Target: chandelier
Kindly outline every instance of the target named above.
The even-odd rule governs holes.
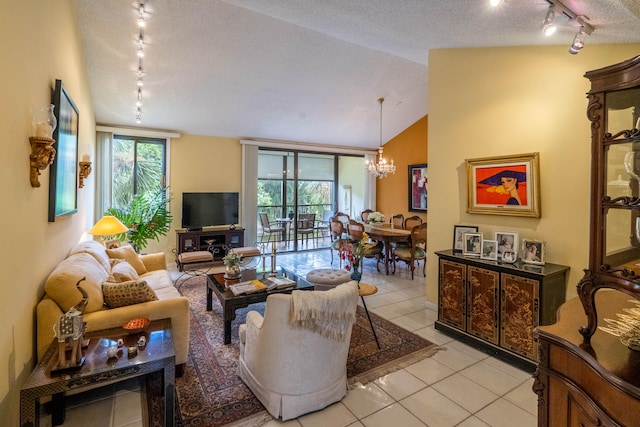
[[[378,101],[380,105],[380,144],[378,150],[378,157],[377,162],[367,160],[365,166],[366,170],[370,173],[374,175],[378,178],[383,178],[390,174],[394,174],[396,170],[393,159],[391,159],[389,164],[383,156],[382,129],[382,103],[384,102],[384,98],[379,98]]]

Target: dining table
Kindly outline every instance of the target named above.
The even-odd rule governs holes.
[[[384,261],[386,274],[389,275],[389,264],[391,260],[391,256],[392,252],[391,243],[395,242],[408,241],[410,240],[411,230],[406,230],[401,228],[397,228],[388,223],[376,224],[369,223],[364,225],[365,231],[372,240],[382,241],[384,245]]]

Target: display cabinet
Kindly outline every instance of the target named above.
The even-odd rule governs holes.
[[[606,318],[617,319],[621,313],[628,316],[624,322],[630,323],[633,317],[630,306],[640,295],[640,130],[640,56],[621,63],[585,73],[592,85],[588,95],[587,116],[591,123],[592,154],[589,265],[578,285],[578,296],[561,307],[558,324],[550,326],[542,326],[537,329],[540,343],[539,362],[533,389],[538,395],[538,426],[582,425],[587,426],[640,425],[638,418],[640,411],[640,353],[629,348],[617,337],[601,329]]]
[[[537,358],[537,342],[532,331],[539,325],[554,323],[556,310],[565,301],[567,273],[570,269],[566,266],[548,263],[543,266],[518,263],[511,264],[463,256],[449,250],[436,252],[439,258],[439,300],[438,319],[435,325],[436,329],[476,346],[510,363],[531,371],[535,369]]]

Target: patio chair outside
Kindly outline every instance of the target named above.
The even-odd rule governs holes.
[[[273,222],[269,221],[267,213],[263,212],[259,212],[259,216],[262,228],[262,234],[260,238],[261,243],[265,241],[264,239],[267,235],[267,242],[271,241],[271,236],[274,235],[277,237],[273,241],[280,241],[282,235],[285,231],[284,227],[281,223],[277,222]]]

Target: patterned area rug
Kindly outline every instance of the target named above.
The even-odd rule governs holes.
[[[214,295],[213,311],[206,312],[204,277],[197,277],[189,280],[180,286],[181,293],[189,298],[191,311],[190,353],[184,376],[176,380],[176,389],[178,401],[176,408],[176,425],[185,427],[198,426],[218,427],[233,422],[240,422],[233,425],[259,426],[272,419],[261,404],[235,373],[239,354],[238,335],[239,324],[244,323],[247,311],[254,310],[264,313],[264,303],[252,305],[246,309],[238,310],[232,325],[232,344],[223,345],[222,308]],[[440,347],[372,313],[372,320],[382,349],[378,349],[364,310],[358,306],[357,321],[352,333],[347,369],[350,384],[366,383],[432,355]],[[154,404],[150,402],[150,416],[154,415]]]

